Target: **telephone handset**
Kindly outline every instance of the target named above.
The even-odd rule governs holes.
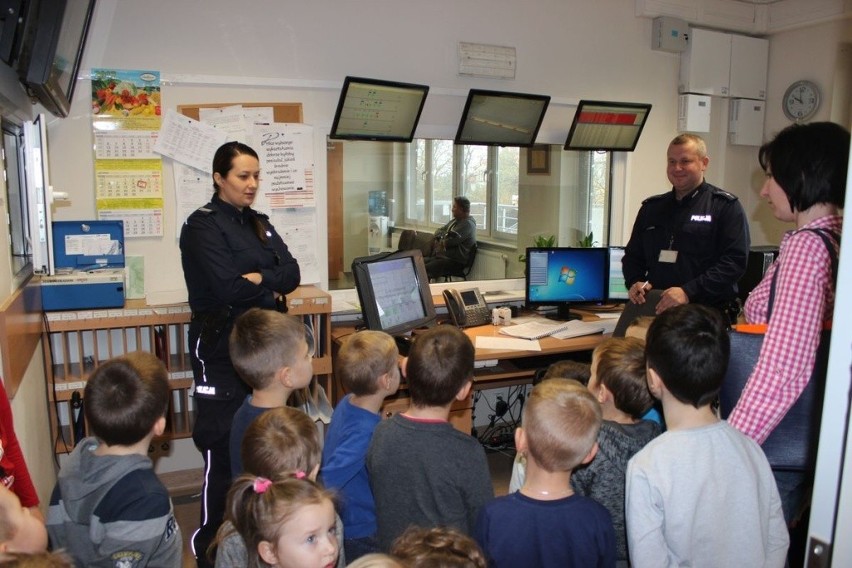
[[[451,317],[454,324],[459,327],[467,327],[483,325],[491,323],[491,316],[486,303],[478,288],[459,291],[455,289],[447,289],[443,291],[443,295],[447,309]]]

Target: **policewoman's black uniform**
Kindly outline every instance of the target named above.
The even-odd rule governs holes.
[[[190,353],[195,385],[196,418],[192,438],[202,452],[205,462],[205,473],[202,497],[202,525],[192,540],[197,558],[201,558],[214,537],[223,517],[226,495],[231,482],[229,436],[233,416],[249,391],[232,366],[228,351],[228,338],[234,319],[249,308],[283,309],[286,304],[275,300],[274,291],[284,295],[294,290],[300,283],[300,267],[265,215],[246,207],[241,211],[214,195],[210,203],[192,213],[183,226],[180,238],[182,261],[192,315],[189,333]],[[262,273],[262,285],[254,284],[241,275],[254,272]]]
[[[750,241],[746,215],[737,197],[710,184],[704,182],[680,201],[676,199],[674,190],[645,199],[636,219],[622,262],[625,284],[628,288],[637,282],[649,281],[656,290],[681,286],[691,302],[715,307],[729,314],[736,309],[737,282],[745,271]],[[660,251],[668,249],[677,251],[676,263],[660,262]]]

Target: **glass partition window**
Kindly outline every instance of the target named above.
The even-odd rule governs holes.
[[[454,145],[452,140],[416,139],[410,143],[334,141],[342,150],[342,165],[337,181],[330,175],[329,190],[330,216],[335,203],[341,203],[337,224],[342,221],[339,251],[330,243],[329,258],[339,258],[339,265],[329,266],[330,282],[331,289],[352,287],[348,274],[353,258],[383,251],[397,250],[399,233],[406,228],[430,233],[450,221],[453,196],[464,195],[470,200],[480,248],[474,268],[474,278],[523,277],[524,263],[520,258],[528,246],[533,246],[537,237],[555,236],[557,246],[571,247],[580,245],[607,246],[609,233],[612,159],[608,152],[565,151],[558,145],[545,146],[547,154],[544,168],[528,159],[529,148],[471,145]],[[499,266],[493,271],[484,265],[488,262],[497,262]],[[380,195],[383,207],[370,207],[376,200]]]
[[[23,170],[23,146],[21,130],[19,126],[4,122],[2,126],[3,138],[2,154],[7,197],[9,229],[10,233],[12,273],[16,274],[26,267],[31,261],[30,251],[28,245],[28,237],[29,233],[25,187],[22,176]]]

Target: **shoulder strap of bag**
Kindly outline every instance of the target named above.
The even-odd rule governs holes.
[[[838,271],[839,260],[835,245],[839,248],[840,242],[840,236],[832,231],[820,228],[802,230],[812,232],[820,236],[824,243],[830,257],[832,273],[832,288],[836,290],[836,282]],[[767,313],[767,323],[770,319],[775,295],[778,272],[777,267],[773,274],[770,290]]]

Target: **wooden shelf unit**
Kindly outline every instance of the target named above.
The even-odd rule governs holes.
[[[55,453],[68,453],[76,443],[73,425],[72,395],[76,391],[82,395],[88,376],[99,364],[128,352],[140,350],[156,353],[167,365],[172,393],[167,419],[167,427],[163,439],[191,438],[195,407],[192,401],[193,378],[189,354],[188,335],[191,313],[187,304],[150,307],[129,302],[125,309],[85,310],[46,313],[43,345],[51,432],[56,436]],[[314,332],[316,352],[313,363],[315,377],[329,393],[331,388],[332,368],[330,323],[331,309],[330,295],[312,286],[303,286],[287,296],[289,314],[300,317]]]

